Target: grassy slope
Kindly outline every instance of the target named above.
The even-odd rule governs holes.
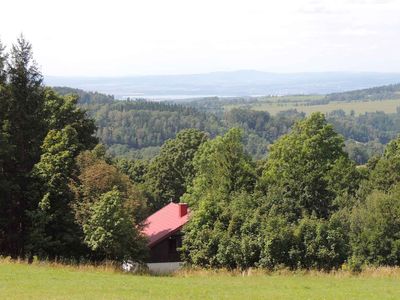
[[[90,270],[83,271],[68,267],[66,268],[7,263],[0,263],[0,299],[163,299],[398,299],[400,292],[400,274],[389,276],[364,276],[356,277],[352,276],[316,275],[263,275],[245,276],[213,275],[209,276],[199,275],[184,277],[165,277],[135,276],[109,272]]]

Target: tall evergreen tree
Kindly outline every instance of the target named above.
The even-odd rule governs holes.
[[[21,36],[11,50],[10,60],[7,65],[8,85],[9,96],[5,102],[4,120],[7,124],[6,132],[10,145],[13,149],[13,156],[9,158],[4,167],[5,172],[13,177],[9,192],[4,200],[2,213],[9,218],[2,230],[5,238],[0,243],[0,248],[3,252],[8,253],[14,257],[24,255],[24,243],[27,231],[28,221],[25,211],[30,207],[29,198],[30,173],[35,163],[39,160],[41,144],[46,133],[46,128],[44,121],[43,109],[45,100],[42,82],[42,76],[33,60],[31,44]]]
[[[7,56],[4,52],[5,48],[0,41],[0,250],[2,250],[2,247],[7,239],[5,227],[6,228],[9,218],[6,213],[1,213],[6,211],[8,207],[8,202],[10,195],[10,188],[12,185],[10,181],[10,177],[7,173],[7,166],[9,166],[12,155],[12,148],[9,142],[9,124],[7,118],[8,107],[10,103],[9,95],[9,91],[7,83],[7,74],[6,72]]]
[[[0,181],[4,179],[4,169],[3,165],[6,158],[7,146],[6,125],[5,115],[6,111],[7,101],[7,88],[6,81],[7,77],[5,72],[6,56],[4,53],[5,49],[0,40]],[[0,187],[0,193],[2,191]]]

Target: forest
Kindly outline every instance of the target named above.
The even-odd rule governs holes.
[[[278,138],[282,135],[288,133],[296,121],[305,118],[305,114],[294,109],[279,112],[273,115],[265,111],[256,111],[246,107],[245,103],[252,103],[252,99],[241,98],[225,99],[213,98],[181,103],[171,102],[150,102],[142,99],[134,100],[114,100],[112,96],[75,89],[56,87],[55,90],[62,95],[74,94],[79,96],[78,106],[87,111],[90,116],[96,121],[97,130],[96,134],[107,148],[107,152],[114,157],[122,157],[136,159],[150,159],[159,153],[162,144],[169,139],[174,138],[179,131],[188,128],[195,128],[206,132],[212,137],[225,133],[231,128],[238,127],[244,131],[243,141],[247,152],[256,160],[262,159],[268,152],[268,147]],[[325,114],[328,122],[334,125],[335,130],[345,137],[345,149],[351,159],[360,165],[364,164],[371,158],[382,154],[386,144],[391,140],[395,138],[400,130],[400,111],[393,113],[387,113],[380,111],[365,113],[358,115],[338,109]],[[386,99],[387,90],[397,93],[399,88],[395,86],[388,86],[357,91],[326,95],[326,99],[333,98],[350,99],[348,95],[352,95],[351,101],[358,101],[362,95],[370,94],[377,98]],[[227,103],[231,104],[239,104],[239,108],[223,109]],[[321,101],[317,99],[311,103]]]
[[[184,229],[185,233],[181,253],[187,265],[210,268],[246,269],[251,267],[330,270],[346,267],[358,272],[366,265],[400,266],[400,161],[399,114],[370,113],[358,116],[337,111],[327,115],[316,113],[306,116],[296,111],[287,111],[277,115],[240,108],[216,114],[185,105],[131,100],[118,101],[106,95],[45,87],[43,77],[33,59],[30,43],[20,37],[8,53],[0,43],[0,255],[18,258],[94,262],[106,260],[145,262],[148,254],[145,237],[141,233],[146,216],[172,201],[189,203],[192,218]],[[157,148],[150,154],[139,151]]]

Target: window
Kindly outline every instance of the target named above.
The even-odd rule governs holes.
[[[169,253],[175,253],[176,251],[177,245],[177,241],[175,236],[171,236],[169,239]]]

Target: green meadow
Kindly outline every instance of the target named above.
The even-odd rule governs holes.
[[[49,266],[45,265],[5,262],[0,262],[0,299],[400,299],[400,269],[382,269],[356,275],[352,275],[346,272],[330,273],[310,272],[297,273],[285,272],[268,274],[262,273],[249,274],[203,271],[205,272],[183,273],[172,276],[157,276],[124,274],[116,271],[90,267]]]

